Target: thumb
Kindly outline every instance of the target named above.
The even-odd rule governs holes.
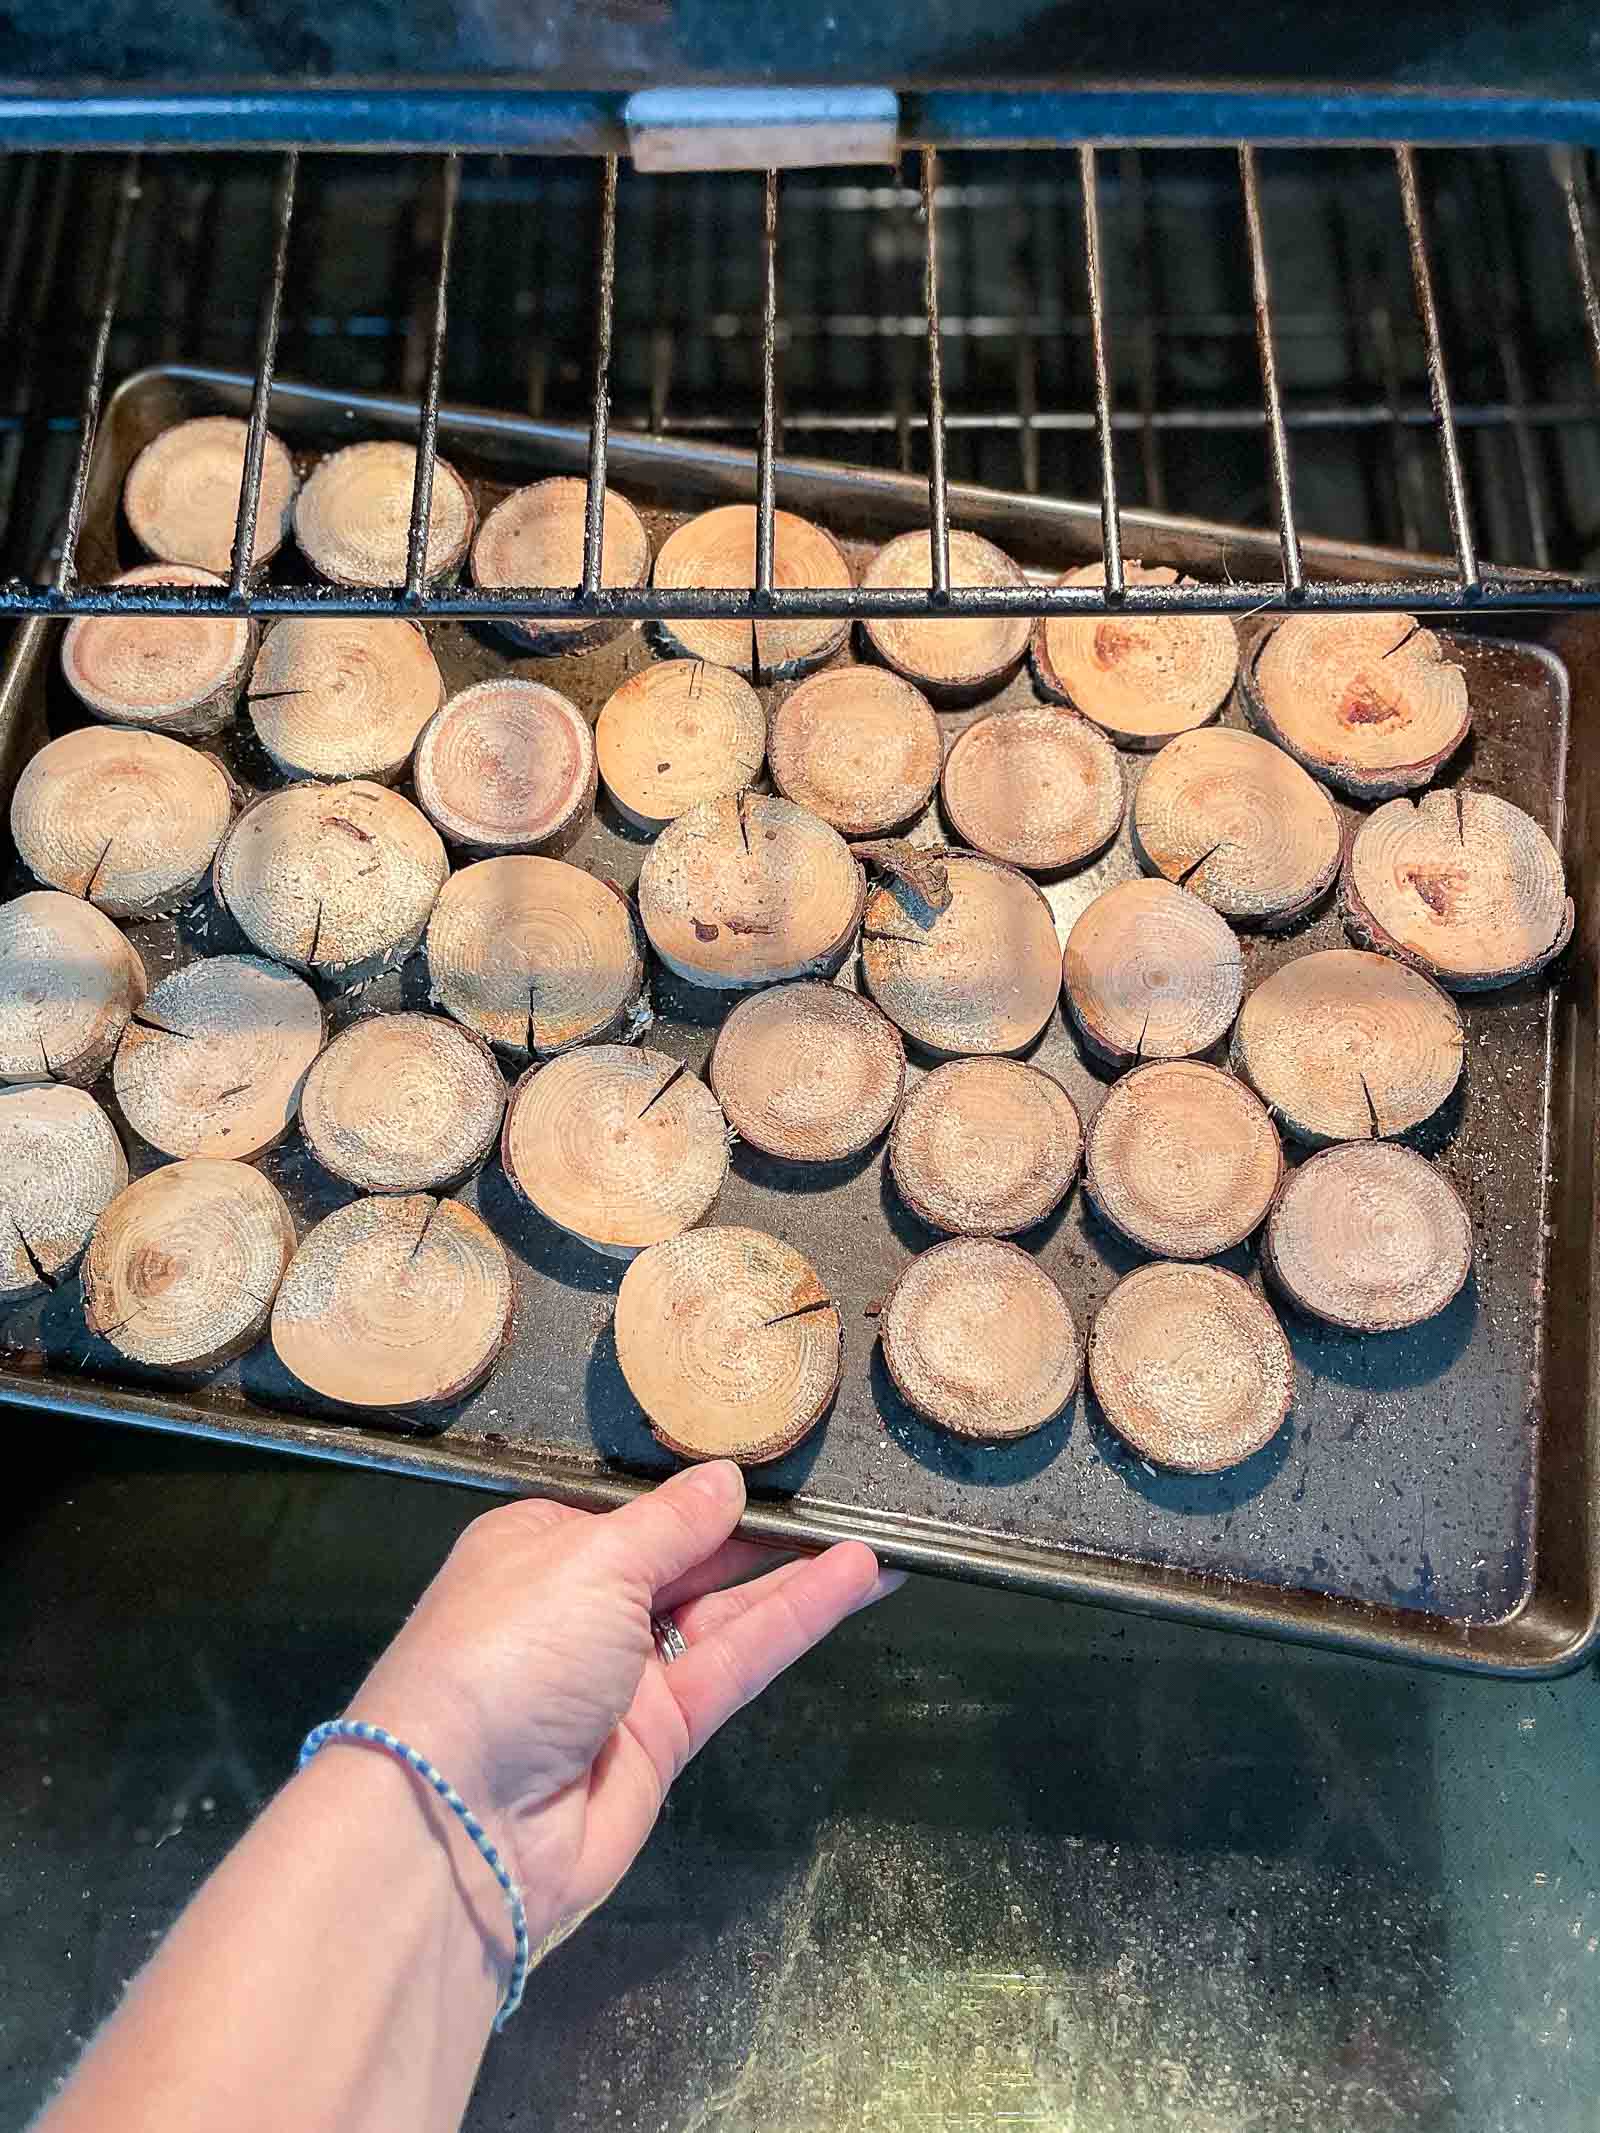
[[[732,1461],[719,1460],[678,1472],[650,1493],[605,1516],[599,1523],[600,1541],[623,1576],[646,1587],[651,1595],[687,1573],[723,1544],[735,1528],[746,1504],[743,1473]]]

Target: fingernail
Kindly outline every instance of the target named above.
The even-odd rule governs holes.
[[[869,1598],[869,1603],[886,1597],[897,1591],[906,1583],[909,1573],[901,1569],[880,1570]]]
[[[685,1478],[685,1485],[695,1487],[719,1507],[743,1503],[745,1487],[742,1471],[734,1461],[721,1459],[701,1464],[689,1471]]]

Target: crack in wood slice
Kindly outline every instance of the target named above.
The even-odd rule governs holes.
[[[946,1056],[1020,1052],[1038,1036],[1054,1012],[1060,986],[1060,954],[1050,908],[1034,883],[1015,869],[980,856],[952,851],[945,854],[952,903],[944,912],[934,912],[903,882],[878,887],[869,898],[863,929],[862,968],[866,986],[876,1003],[907,1036],[930,1052]]]
[[[1122,746],[1134,749],[1158,749],[1178,734],[1205,726],[1218,715],[1232,691],[1238,668],[1238,640],[1233,622],[1223,615],[1148,616],[1129,613],[1102,616],[1040,618],[1032,633],[1034,676],[1045,695],[1072,705]],[[1190,586],[1195,582],[1166,567],[1146,568],[1135,561],[1124,566],[1128,586]],[[1067,571],[1059,584],[1104,586],[1102,562]]]
[[[938,781],[944,744],[930,704],[909,680],[880,667],[846,665],[816,674],[785,692],[773,705],[767,736],[767,751],[774,782],[784,796],[807,808],[848,837],[871,836],[900,827],[923,813]]]
[[[100,1105],[82,1090],[49,1082],[0,1087],[0,1205],[7,1225],[0,1235],[0,1297],[12,1302],[55,1286],[75,1266],[102,1211],[128,1182],[127,1160],[114,1126]]]
[[[934,913],[948,909],[952,898],[945,852],[942,847],[917,847],[904,838],[870,840],[854,843],[849,848],[858,862],[905,884]]]
[[[80,617],[69,624],[62,642],[62,671],[71,690],[89,712],[108,723],[149,728],[189,738],[218,732],[231,719],[257,644],[256,623],[244,617],[189,618],[112,613]],[[156,563],[125,572],[109,582],[116,587],[171,585],[223,589],[223,580],[208,571],[176,564]]]
[[[848,621],[814,618],[783,622],[720,620],[677,620],[661,626],[663,635],[687,655],[750,674],[758,667],[761,680],[800,673],[830,657],[847,640]],[[663,544],[655,562],[653,580],[662,589],[751,589],[755,583],[756,512],[750,505],[730,504],[702,513],[676,529]],[[774,515],[773,586],[787,590],[849,589],[854,582],[848,562],[832,537],[821,528],[794,514],[780,509]]]
[[[373,1193],[412,1193],[454,1186],[480,1166],[498,1139],[506,1102],[505,1083],[490,1047],[473,1031],[433,1014],[403,1013],[366,1016],[349,1025],[324,1050],[306,1077],[298,1111],[302,1136],[317,1161],[335,1177]]]
[[[1081,1375],[1081,1344],[1070,1308],[1054,1282],[1024,1251],[993,1237],[959,1237],[934,1246],[912,1261],[889,1294],[878,1321],[885,1366],[900,1393],[919,1415],[964,1438],[996,1444],[1028,1435],[1051,1421],[1071,1402]]]
[[[819,1163],[844,1161],[872,1145],[893,1119],[905,1081],[905,1053],[899,1034],[880,1011],[854,993],[823,982],[799,982],[753,995],[736,1006],[717,1035],[709,1067],[710,1083],[739,1137],[762,1153],[794,1162]]]
[[[246,700],[257,737],[273,762],[291,779],[367,779],[390,785],[404,772],[423,729],[444,702],[444,682],[421,626],[403,619],[314,617],[283,619],[270,629],[255,663]]]
[[[932,620],[875,619],[862,625],[867,642],[884,663],[942,702],[970,701],[999,687],[1021,663],[1029,642],[1030,624],[1024,615],[984,618],[966,617]],[[993,543],[970,531],[953,528],[949,535],[949,583],[951,587],[1022,588],[1028,582],[1018,565]],[[927,590],[932,584],[931,538],[925,530],[903,533],[879,549],[862,576],[863,589]]]
[[[1263,1242],[1263,1264],[1273,1280],[1298,1308],[1317,1319],[1357,1332],[1375,1334],[1414,1326],[1442,1311],[1464,1287],[1473,1261],[1473,1228],[1465,1205],[1444,1173],[1413,1150],[1390,1143],[1368,1141],[1337,1145],[1313,1155],[1287,1178],[1275,1202]]]
[[[1188,1057],[1207,1050],[1226,1034],[1238,1012],[1243,992],[1243,962],[1239,944],[1223,920],[1196,896],[1165,881],[1136,878],[1103,891],[1080,915],[1068,937],[1063,966],[1064,991],[1077,1030],[1094,1057],[1118,1067],[1140,1060]]]
[[[1085,1187],[1099,1214],[1121,1237],[1161,1259],[1201,1259],[1227,1252],[1252,1234],[1265,1218],[1283,1173],[1279,1137],[1264,1106],[1242,1082],[1212,1066],[1186,1059],[1138,1067],[1109,1089],[1090,1126],[1085,1157]]]
[[[300,490],[294,509],[294,531],[302,553],[318,576],[334,584],[356,587],[396,587],[405,582],[416,463],[415,447],[395,440],[376,440],[348,446],[323,459]],[[477,517],[469,486],[446,460],[435,460],[424,564],[424,583],[435,584],[455,574],[467,554]]]
[[[87,1087],[109,1063],[134,1008],[144,1000],[147,980],[137,951],[106,915],[81,899],[52,889],[26,892],[0,906],[0,1081],[23,1082],[47,1078]]]
[[[137,455],[124,482],[123,507],[130,529],[146,552],[161,561],[191,565],[225,575],[231,568],[249,425],[234,416],[207,416],[184,421],[163,431]],[[250,563],[254,570],[271,561],[288,537],[298,480],[290,454],[280,438],[267,432]]]
[[[471,570],[474,583],[484,590],[572,590],[582,585],[587,482],[573,477],[554,477],[514,490],[492,509],[482,524],[472,548]],[[617,491],[604,491],[600,583],[605,589],[636,590],[648,583],[651,562],[650,538],[636,511]],[[503,616],[495,624],[501,633],[527,650],[568,652],[601,644],[634,625],[620,622],[552,619],[523,621]]]
[[[945,762],[940,786],[945,812],[957,834],[975,849],[1031,871],[1053,871],[1082,864],[1104,848],[1121,826],[1125,805],[1122,769],[1115,750],[1100,729],[1070,711],[1039,706],[990,714],[971,725],[957,738]]]
[[[595,732],[601,780],[618,812],[632,825],[653,834],[703,801],[736,795],[761,774],[767,723],[758,695],[736,671],[699,660],[670,659],[655,662],[623,682],[603,707]]]
[[[502,676],[470,686],[450,698],[425,729],[416,747],[414,785],[421,808],[452,843],[471,852],[560,852],[571,847],[591,819],[597,784],[596,745],[589,723],[567,698],[543,684]]]
[[[1030,1064],[1007,1058],[975,1058],[950,1061],[927,1075],[908,1092],[896,1119],[889,1150],[890,1173],[901,1198],[924,1223],[948,1234],[1010,1236],[1046,1219],[1070,1193],[1083,1151],[1083,1126],[1070,1096],[1051,1075]]]

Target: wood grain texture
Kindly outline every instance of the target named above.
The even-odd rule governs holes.
[[[356,587],[394,587],[404,584],[416,465],[416,448],[396,440],[372,440],[351,445],[322,459],[298,494],[294,509],[294,531],[300,550],[317,575],[334,584]],[[435,461],[424,561],[424,583],[435,584],[455,574],[466,557],[477,517],[468,485],[445,459]]]
[[[1274,1205],[1263,1243],[1263,1265],[1283,1292],[1308,1315],[1357,1332],[1377,1334],[1415,1325],[1443,1310],[1463,1288],[1473,1261],[1473,1227],[1462,1200],[1442,1171],[1409,1148],[1367,1140],[1330,1147],[1309,1158],[1286,1179]]]
[[[938,781],[944,744],[933,711],[918,689],[901,676],[880,668],[850,665],[831,668],[794,685],[774,702],[768,727],[767,751],[774,782],[784,796],[811,810],[847,837],[873,836],[909,822],[925,809]]]
[[[218,732],[230,722],[256,647],[257,625],[245,617],[193,619],[116,613],[81,617],[69,624],[62,641],[62,670],[70,689],[91,714],[112,724],[144,727],[190,738]],[[111,581],[114,586],[173,585],[222,589],[223,580],[210,572],[178,564],[158,563],[127,571]]]
[[[290,617],[270,628],[252,670],[245,701],[257,737],[269,757],[290,779],[364,779],[392,785],[405,771],[422,730],[444,702],[444,683],[423,629],[410,621],[384,618]]]
[[[912,1261],[889,1294],[878,1323],[884,1361],[897,1388],[917,1413],[962,1437],[997,1444],[1033,1433],[1059,1414],[1075,1394],[1081,1373],[1081,1345],[1069,1306],[1057,1286],[1035,1261],[1012,1244],[990,1237],[960,1237],[935,1245]]]
[[[0,1081],[17,1082],[47,1078],[87,1087],[110,1062],[131,1013],[146,996],[146,975],[139,954],[108,917],[82,899],[52,890],[30,891],[0,906]]]
[[[436,1191],[458,1183],[481,1165],[498,1139],[506,1104],[506,1086],[490,1046],[473,1031],[434,1014],[402,1013],[366,1016],[347,1026],[318,1057],[305,1078],[298,1117],[305,1142],[319,1163],[333,1175],[371,1193]]]
[[[997,689],[1021,662],[1028,646],[1030,626],[1026,616],[933,620],[875,620],[863,624],[865,639],[879,660],[942,702],[967,702]],[[952,587],[1019,588],[1027,583],[1019,566],[996,545],[965,529],[951,529],[949,536],[949,582]],[[927,590],[932,584],[931,537],[925,530],[901,534],[879,549],[862,576],[864,589]]]
[[[953,1060],[932,1070],[909,1091],[896,1120],[889,1150],[890,1171],[901,1198],[924,1223],[948,1234],[1011,1236],[1047,1218],[1071,1190],[1083,1151],[1083,1126],[1070,1096],[1054,1078],[1031,1064],[1003,1057]]]
[[[766,718],[758,695],[737,672],[702,660],[671,659],[655,662],[629,678],[606,701],[595,730],[600,776],[615,808],[633,826],[653,834],[700,803],[737,794],[760,777],[765,747]]]
[[[908,884],[895,880],[872,891],[862,928],[862,969],[868,992],[894,1023],[925,1050],[945,1057],[1021,1051],[1037,1037],[1054,1011],[1059,991],[1060,953],[1050,908],[1038,889],[1023,873],[978,855],[951,851],[944,855],[951,901],[945,910],[933,911]]]
[[[41,1082],[0,1087],[0,1297],[9,1302],[40,1294],[71,1272],[103,1210],[128,1183],[128,1167],[122,1143],[106,1112],[83,1090],[54,1083]]]
[[[587,482],[561,475],[520,487],[497,503],[484,519],[471,549],[471,571],[474,583],[484,590],[571,590],[582,583]],[[636,590],[648,583],[651,563],[650,539],[635,509],[609,487],[603,495],[600,584],[607,589]],[[498,631],[523,648],[536,651],[571,651],[603,643],[633,625],[618,622],[553,619],[530,621],[499,618]]]
[[[1069,703],[1123,746],[1133,749],[1159,748],[1179,734],[1207,724],[1219,714],[1232,691],[1238,667],[1238,641],[1229,617],[1184,614],[1162,617],[1127,615],[1040,618],[1032,634],[1034,676],[1046,697]],[[1167,586],[1193,583],[1168,567],[1148,568],[1134,561],[1124,565],[1128,585]],[[1096,562],[1066,572],[1059,584],[1104,586],[1104,564]]]
[[[662,626],[662,633],[681,653],[750,674],[757,659],[764,679],[799,674],[829,658],[848,637],[849,623],[822,618],[786,622],[711,620],[681,620]],[[663,544],[656,558],[652,580],[659,588],[750,589],[755,585],[756,512],[749,504],[728,504],[706,511],[676,528]],[[773,586],[788,590],[849,588],[854,581],[847,559],[832,537],[821,528],[789,511],[778,510],[774,516]]]
[[[1248,1238],[1264,1220],[1283,1173],[1282,1148],[1269,1114],[1253,1092],[1234,1077],[1197,1060],[1159,1062],[1134,1069],[1110,1088],[1091,1122],[1085,1157],[1085,1188],[1102,1218],[1126,1240],[1161,1259],[1200,1259],[1222,1254]]]
[[[597,784],[596,741],[587,720],[564,695],[538,682],[503,676],[470,686],[449,699],[430,722],[417,743],[413,774],[418,803],[450,843],[473,853],[560,852],[569,848],[591,819]]]
[[[1064,991],[1077,1031],[1095,1057],[1118,1068],[1137,1061],[1193,1056],[1216,1044],[1232,1026],[1243,994],[1243,959],[1238,943],[1224,921],[1200,899],[1166,881],[1139,879],[1122,882],[1103,892],[1080,915],[1068,937],[1063,964]]]
[[[130,530],[146,552],[159,561],[192,565],[223,575],[230,571],[244,471],[248,425],[240,418],[217,415],[183,421],[163,431],[135,457],[124,483],[123,506]],[[298,480],[287,446],[269,430],[266,439],[250,564],[258,569],[273,559],[289,535]]]
[[[888,1126],[899,1103],[905,1079],[905,1053],[899,1033],[880,1011],[853,992],[822,982],[797,982],[757,993],[739,1003],[722,1024],[710,1058],[709,1081],[728,1119],[743,1141],[766,1154],[798,1163],[843,1162],[871,1145]]]
[[[991,714],[968,727],[954,743],[942,769],[941,790],[945,814],[958,836],[974,849],[1032,872],[1051,872],[1082,864],[1103,849],[1120,827],[1125,809],[1122,770],[1115,750],[1100,729],[1070,711],[1037,707]]]

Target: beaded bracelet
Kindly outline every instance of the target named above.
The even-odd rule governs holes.
[[[308,1735],[299,1752],[298,1767],[303,1767],[329,1742],[343,1741],[376,1746],[392,1754],[429,1786],[461,1824],[490,1869],[505,1896],[510,1911],[513,1936],[513,1961],[506,1991],[493,2025],[496,2031],[503,2028],[520,2005],[529,1968],[530,1956],[528,1926],[523,1897],[486,1830],[449,1781],[420,1753],[383,1728],[362,1721],[338,1718],[318,1725]]]

